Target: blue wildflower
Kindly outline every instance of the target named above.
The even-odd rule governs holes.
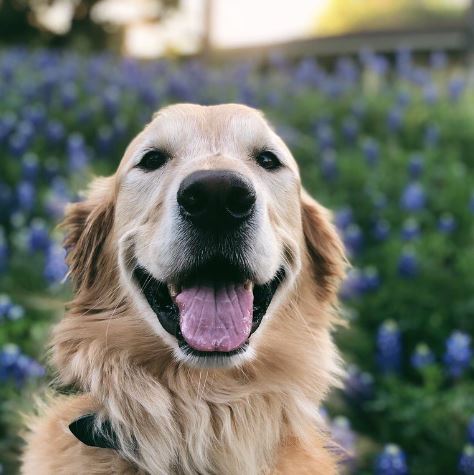
[[[424,208],[426,203],[426,197],[425,192],[421,184],[417,182],[414,182],[407,185],[404,189],[401,196],[400,203],[403,209],[410,211],[418,211]]]
[[[373,229],[373,235],[375,239],[379,241],[383,241],[387,239],[390,233],[390,225],[387,220],[382,219],[378,219],[375,223]]]
[[[341,231],[345,230],[349,225],[353,223],[353,213],[350,207],[346,206],[346,207],[341,208],[336,211],[334,217],[334,222],[337,228]]]
[[[332,439],[336,445],[336,452],[340,457],[341,462],[345,465],[351,465],[355,461],[356,435],[352,429],[349,421],[346,417],[338,416],[331,422],[331,433]]]
[[[322,174],[327,180],[331,181],[335,179],[338,175],[338,169],[336,157],[334,150],[328,149],[323,152],[321,163],[321,170]]]
[[[408,470],[405,453],[395,444],[390,444],[385,446],[383,450],[376,458],[374,466],[374,475],[408,475]]]
[[[45,372],[44,368],[35,360],[21,353],[20,349],[16,345],[8,344],[3,347],[0,351],[0,381],[14,380],[18,386],[22,386],[28,379],[33,378],[42,377]]]
[[[460,97],[464,91],[466,86],[466,80],[463,78],[458,76],[453,78],[448,82],[448,87],[447,85],[449,98],[453,101],[457,101]]]
[[[408,172],[411,178],[415,178],[415,179],[420,177],[423,171],[424,165],[424,157],[420,154],[414,154],[409,158],[408,167]]]
[[[369,138],[363,141],[362,147],[364,155],[366,160],[369,165],[374,165],[378,161],[379,157],[379,144],[373,139]]]
[[[455,217],[448,213],[445,213],[439,218],[438,223],[438,230],[443,233],[446,234],[450,234],[455,230],[456,226],[456,222]]]
[[[409,249],[404,249],[399,258],[397,268],[398,268],[398,272],[402,277],[409,278],[417,276],[419,272],[419,264],[417,256],[414,251]]]
[[[404,221],[401,234],[403,240],[408,241],[412,240],[420,236],[420,227],[417,220],[415,218],[411,217]]]
[[[474,444],[474,416],[472,416],[469,421],[468,423],[467,430],[467,440],[470,442],[468,443]]]
[[[342,283],[340,291],[340,295],[341,299],[348,301],[358,297],[364,292],[365,288],[365,282],[363,273],[359,270],[355,268],[351,268],[348,273],[346,277]]]
[[[439,141],[440,131],[439,127],[435,124],[431,124],[426,127],[424,134],[424,142],[427,147],[435,147],[438,143]]]
[[[387,118],[387,125],[390,132],[397,132],[400,128],[402,124],[403,118],[403,114],[400,108],[395,107],[389,111]]]
[[[4,272],[6,272],[5,271],[7,267],[9,256],[9,250],[5,235],[4,229],[0,227],[0,274]]]
[[[57,245],[52,245],[46,255],[46,260],[43,274],[46,280],[51,284],[57,284],[61,282],[65,277],[68,269],[65,260],[66,255],[65,250],[61,247]]]
[[[377,354],[377,363],[380,369],[384,373],[391,373],[398,372],[401,366],[402,348],[401,334],[396,322],[390,320],[384,322],[378,329],[376,340]]]
[[[40,219],[34,219],[31,223],[27,233],[27,242],[28,248],[30,252],[47,252],[51,244],[49,235],[48,230],[44,221]]]
[[[349,144],[353,144],[355,141],[357,137],[359,129],[359,125],[356,119],[352,117],[349,117],[343,121],[342,128],[342,132],[345,139]]]
[[[31,153],[27,153],[24,157],[22,161],[22,178],[26,181],[34,181],[38,178],[39,170],[40,169],[38,159],[36,155]]]
[[[84,169],[87,165],[89,161],[89,156],[85,144],[83,137],[79,133],[74,133],[68,138],[67,143],[69,165],[70,171],[80,171]]]
[[[350,254],[352,255],[360,251],[362,247],[363,241],[363,234],[361,228],[357,224],[353,223],[346,228],[343,235],[343,240],[346,247]]]
[[[464,447],[463,451],[459,460],[458,467],[459,473],[462,475],[474,475],[474,445],[469,444]]]
[[[36,191],[35,187],[31,182],[23,181],[18,184],[16,189],[17,195],[17,199],[19,207],[21,211],[28,212],[32,210],[35,204],[36,198]]]
[[[347,369],[344,388],[346,396],[354,402],[361,402],[372,399],[374,393],[374,379],[370,373],[361,371],[356,365],[350,365]]]
[[[435,357],[433,353],[427,345],[423,343],[419,343],[416,347],[413,353],[412,353],[410,361],[413,368],[420,370],[428,366],[432,365],[435,361]]]
[[[53,120],[47,124],[45,132],[46,137],[49,142],[53,144],[57,144],[61,142],[65,137],[65,129],[62,123]]]
[[[461,377],[469,367],[471,363],[472,357],[471,339],[469,335],[460,331],[454,331],[447,339],[445,345],[445,351],[443,359],[447,372],[451,377],[456,379]]]

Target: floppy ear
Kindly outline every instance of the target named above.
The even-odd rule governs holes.
[[[105,178],[99,178],[94,181],[88,191],[86,200],[81,202],[71,204],[67,207],[65,217],[61,225],[66,231],[64,245],[67,251],[67,263],[69,267],[69,274],[76,290],[89,289],[104,276],[107,270],[107,256],[104,250],[107,237],[112,229],[114,216],[114,193],[113,188],[114,176]],[[110,276],[105,276],[106,281],[110,281]]]
[[[309,259],[313,270],[315,280],[317,281],[321,298],[327,298],[336,293],[340,283],[344,277],[347,264],[344,247],[335,227],[331,221],[331,215],[329,211],[318,203],[304,190],[302,190],[301,202],[302,204],[302,217],[303,231]]]

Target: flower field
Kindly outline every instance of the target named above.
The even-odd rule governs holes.
[[[69,294],[60,232],[55,228],[68,201],[80,199],[79,192],[94,174],[109,174],[115,169],[128,142],[159,107],[174,102],[241,102],[263,109],[298,159],[304,184],[319,201],[334,210],[335,220],[354,264],[341,291],[344,315],[351,327],[339,330],[336,338],[348,364],[346,388],[333,393],[324,409],[335,440],[346,450],[346,470],[354,474],[419,475],[474,474],[474,371],[471,339],[474,332],[474,87],[467,68],[438,52],[419,62],[406,50],[400,50],[391,60],[364,50],[356,59],[341,58],[327,68],[310,58],[292,63],[273,56],[264,67],[245,62],[207,68],[197,61],[142,63],[105,54],[89,56],[44,50],[0,49],[0,460],[4,473],[15,473],[19,446],[17,412],[29,410],[32,394],[52,376],[45,365],[45,344],[51,323],[60,316]]]

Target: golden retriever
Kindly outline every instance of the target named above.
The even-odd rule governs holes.
[[[211,106],[184,104],[163,108],[129,145],[115,175],[94,180],[85,201],[68,206],[65,220],[67,257],[75,293],[67,313],[53,331],[52,362],[57,369],[60,384],[78,389],[76,395],[55,395],[29,426],[21,469],[24,475],[81,474],[298,475],[331,475],[337,473],[337,463],[317,408],[341,374],[340,361],[330,333],[337,322],[337,288],[345,272],[345,252],[327,211],[302,189],[297,165],[290,152],[259,111],[236,104]]]

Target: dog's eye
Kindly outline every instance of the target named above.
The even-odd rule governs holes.
[[[282,166],[280,161],[273,152],[266,150],[265,151],[259,152],[256,156],[256,160],[259,166],[267,170],[273,170],[278,168]]]
[[[168,153],[162,150],[154,149],[156,150],[151,150],[145,153],[141,160],[137,166],[145,171],[152,171],[157,169],[161,167],[166,164],[170,157]]]

